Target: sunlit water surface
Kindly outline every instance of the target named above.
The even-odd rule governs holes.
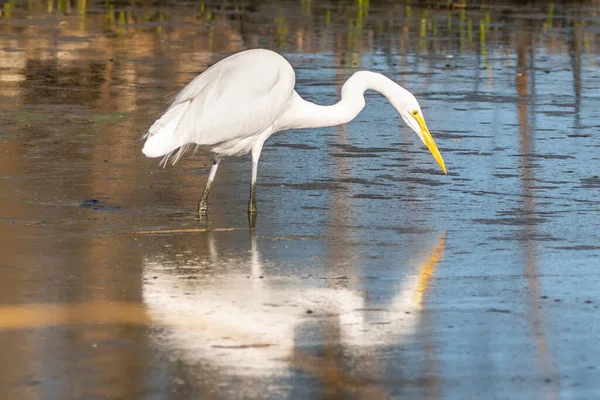
[[[600,388],[599,301],[600,201],[599,196],[600,98],[598,2],[480,5],[452,8],[372,2],[328,2],[294,1],[163,4],[14,1],[4,3],[0,20],[0,162],[0,392],[8,399],[61,398],[316,398],[321,397],[463,399],[468,398],[591,399]],[[198,220],[194,212],[212,160],[201,152],[165,169],[142,156],[140,137],[164,108],[169,95],[221,58],[240,50],[262,46],[281,52],[297,69],[297,91],[311,101],[328,105],[338,100],[339,87],[355,70],[366,69],[386,74],[416,94],[449,170],[444,177],[425,148],[380,94],[368,93],[366,109],[348,126],[276,134],[266,144],[260,165],[256,230],[250,232],[245,211],[251,173],[248,157],[223,162],[212,190],[208,220]]]

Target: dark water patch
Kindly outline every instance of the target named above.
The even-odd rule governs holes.
[[[70,35],[65,35],[63,36],[59,36],[56,40],[63,42],[90,42],[94,39],[91,37],[76,36]]]
[[[436,175],[440,175],[440,171],[439,169],[429,168],[412,168],[408,169],[408,173],[423,174]],[[456,176],[458,174],[454,173],[455,177]]]
[[[386,168],[384,171],[388,171],[388,168],[393,169],[403,169],[408,166],[407,165],[406,163],[400,163],[396,164],[383,164],[382,166]]]
[[[494,177],[503,179],[504,178],[519,178],[519,175],[515,174],[492,174]]]
[[[121,207],[117,205],[107,204],[100,200],[96,199],[88,199],[90,200],[85,200],[78,206],[81,208],[90,209],[96,211],[117,211],[121,210]]]
[[[485,218],[480,218],[472,219],[473,222],[482,224],[487,225],[502,225],[521,226],[525,226],[536,225],[545,222],[546,220],[545,218],[533,217],[515,217],[513,218],[493,218],[489,219]]]
[[[404,194],[400,195],[398,195],[397,198],[403,202],[408,202],[419,203],[423,202],[427,203],[428,200],[419,198],[418,197],[408,196]],[[414,187],[408,187],[409,190],[416,190],[416,188]]]
[[[335,180],[338,182],[352,184],[358,184],[370,186],[393,186],[390,184],[388,184],[380,182],[376,182],[372,180],[363,179],[359,178],[342,178]]]
[[[564,185],[569,184],[572,182],[566,181],[557,181],[553,180],[535,179],[523,179],[526,181],[530,181],[538,183],[550,184],[557,185]]]
[[[449,185],[451,183],[442,182],[431,179],[412,177],[397,177],[390,175],[381,175],[376,178],[379,178],[389,180],[396,182],[402,182],[415,183],[420,185],[435,186]]]
[[[552,211],[529,211],[518,209],[520,210],[506,210],[497,212],[497,215],[502,216],[527,217],[536,216],[551,216],[563,213],[564,212]]]
[[[6,47],[2,49],[4,50],[2,51],[6,52],[11,53],[18,53],[26,51],[23,49],[10,47]],[[0,68],[0,70],[4,70],[4,69],[8,70],[12,68]]]
[[[496,236],[488,238],[491,241],[510,241],[527,242],[559,242],[565,239],[555,237],[551,235],[547,234],[526,232],[511,232],[511,234],[503,236]]]
[[[284,143],[274,143],[276,144],[271,144],[270,147],[280,147],[297,149],[306,150],[316,150],[320,149],[318,147],[304,144]]]
[[[538,111],[538,113],[544,115],[544,116],[557,117],[569,117],[573,115],[573,111],[566,111],[562,110],[558,111],[558,110],[551,111],[547,110],[549,111]],[[572,107],[572,105],[569,106]]]
[[[578,251],[585,251],[600,250],[600,245],[573,245],[571,246],[555,246],[551,247],[551,248],[559,250]]]
[[[491,156],[495,153],[488,152],[472,151],[458,151],[454,153],[454,154],[462,156]]]
[[[391,231],[402,234],[422,234],[438,232],[434,229],[430,229],[419,227],[411,227],[407,226],[405,227],[388,227],[382,228],[382,229]]]
[[[447,131],[437,131],[433,134],[435,138],[448,139],[453,139],[457,138],[464,139],[489,139],[495,137],[492,135],[481,135],[465,134],[461,134],[463,133],[457,134],[447,133]]]
[[[523,158],[525,157],[533,159],[554,159],[561,160],[570,159],[574,159],[575,157],[567,155],[545,154],[526,153],[524,154],[513,154],[509,156],[514,157]]]
[[[349,153],[393,153],[398,152],[398,149],[391,147],[359,147],[351,145],[345,144],[331,144],[331,147],[339,148]]]
[[[379,157],[379,155],[367,153],[335,153],[331,154],[331,156],[339,158],[375,158]]]
[[[588,138],[594,136],[590,134],[570,134],[566,136],[570,138]]]
[[[461,136],[464,134],[468,134],[472,132],[469,130],[439,130],[435,132],[437,133],[435,134],[445,134],[449,135],[454,134],[460,134]]]
[[[396,247],[400,245],[400,243],[396,242],[376,242],[375,244],[376,246],[385,247]]]
[[[325,242],[331,239],[329,236],[321,235],[280,235],[268,237],[269,240],[276,241],[297,241],[295,240],[304,241],[314,241]]]
[[[297,184],[291,183],[265,183],[259,184],[259,186],[266,187],[278,187],[295,189],[302,190],[330,190],[335,191],[345,189],[345,186],[341,185],[337,183],[329,182],[316,182],[312,183],[301,183]]]
[[[464,95],[464,100],[471,102],[482,103],[502,104],[500,103],[508,104],[514,104],[518,98],[515,96],[511,96],[496,94],[492,94],[472,92],[465,92]],[[521,97],[519,100],[520,101],[524,100]]]
[[[432,101],[441,101],[447,103],[453,103],[476,102],[481,103],[504,104],[514,104],[517,100],[517,96],[509,96],[497,94],[492,95],[480,93],[468,92],[453,92],[455,93],[427,96],[427,98]],[[470,111],[472,108],[456,107],[455,110],[460,111]],[[472,79],[472,76],[462,76],[465,78]],[[456,74],[455,78],[459,78],[461,76]]]
[[[391,157],[387,159],[391,161],[402,162],[409,162],[412,160],[408,157]],[[397,165],[399,164],[382,164],[384,167]]]
[[[542,185],[534,185],[530,187],[533,190],[550,190],[559,189],[562,187],[558,186]]]
[[[210,346],[213,348],[222,349],[245,349],[262,348],[266,348],[274,345],[270,344],[249,344],[247,345],[214,345]]]
[[[575,159],[575,157],[573,156],[566,155],[546,154],[530,154],[529,156],[533,158],[544,159],[556,159],[560,160],[571,159]]]
[[[359,199],[368,199],[387,200],[391,200],[395,197],[376,194],[356,194],[352,196],[352,198]]]
[[[598,176],[593,176],[589,178],[582,178],[580,179],[581,183],[582,184],[576,188],[589,189],[599,189],[600,187],[600,177]]]

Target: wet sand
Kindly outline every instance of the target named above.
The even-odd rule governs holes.
[[[472,4],[447,8],[445,1],[425,6],[366,1],[326,3],[309,1],[171,3],[159,6],[138,3],[34,2],[4,2],[0,19],[0,369],[0,391],[6,399],[265,398],[589,399],[600,390],[599,304],[600,190],[600,96],[598,2]],[[141,136],[164,108],[169,96],[203,70],[234,51],[261,46],[281,52],[297,69],[297,92],[320,105],[337,102],[340,85],[357,69],[382,72],[415,93],[449,170],[445,177],[427,151],[382,96],[368,92],[366,109],[348,126],[276,134],[266,143],[260,163],[256,229],[249,230],[246,211],[250,177],[249,157],[224,160],[211,192],[209,217],[199,221],[194,211],[213,160],[200,152],[164,169],[141,154]]]

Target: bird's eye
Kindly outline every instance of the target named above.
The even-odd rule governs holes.
[[[418,114],[418,110],[414,110],[412,113],[413,116],[417,116]]]

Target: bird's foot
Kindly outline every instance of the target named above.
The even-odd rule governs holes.
[[[207,215],[208,211],[208,205],[204,202],[200,202],[198,205],[198,212],[199,216],[203,216]]]

